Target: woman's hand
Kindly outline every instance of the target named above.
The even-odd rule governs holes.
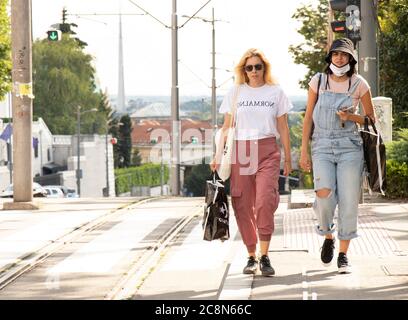
[[[214,157],[212,161],[210,163],[210,168],[212,172],[215,172],[218,166],[216,162],[216,157]]]
[[[300,163],[299,161],[300,166],[304,171],[309,172],[311,171],[312,165],[309,154],[306,152],[302,152],[300,158]]]
[[[346,111],[339,110],[339,111],[336,112],[336,113],[339,117],[342,122],[344,122],[350,119],[349,118],[350,113]]]
[[[288,176],[292,171],[291,161],[285,161],[284,164],[284,170],[283,172],[284,176]]]

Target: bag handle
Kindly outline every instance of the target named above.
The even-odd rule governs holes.
[[[369,125],[368,121],[370,121],[370,125],[371,125],[375,134],[378,135],[378,133],[375,125],[373,120],[370,117],[366,116],[364,118],[364,130],[369,132],[369,130],[368,125]]]
[[[235,90],[235,91],[232,102],[232,107],[231,114],[232,114],[230,122],[230,128],[234,127],[233,126],[233,125],[236,126],[236,116],[237,108],[236,103],[237,105],[237,100],[239,89],[239,85],[236,85]]]

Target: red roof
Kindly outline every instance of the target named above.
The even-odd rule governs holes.
[[[132,145],[143,144],[151,144],[160,143],[161,141],[169,143],[172,131],[171,124],[171,120],[144,120],[132,120],[132,132],[131,136],[132,140]],[[200,121],[189,119],[181,119],[181,131],[182,143],[191,143],[194,136],[198,143],[201,144],[205,140],[206,143],[211,143],[212,139],[211,125],[211,121]]]

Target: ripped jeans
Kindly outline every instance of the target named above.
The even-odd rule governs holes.
[[[340,240],[349,240],[357,237],[357,228],[358,206],[361,190],[363,163],[363,157],[362,142],[360,136],[346,136],[348,137],[330,138],[314,138],[312,142],[312,154],[313,168],[314,188],[315,192],[322,189],[327,189],[331,190],[327,197],[320,197],[316,195],[315,202],[313,207],[318,220],[318,224],[315,230],[321,235],[326,235],[334,232],[334,216],[336,207],[338,204],[338,216],[337,235]]]

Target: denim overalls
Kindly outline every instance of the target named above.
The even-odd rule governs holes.
[[[334,225],[333,221],[336,205],[338,205],[338,239],[347,240],[357,237],[357,224],[358,206],[361,190],[363,163],[363,154],[362,141],[355,122],[347,121],[342,124],[336,112],[343,108],[353,106],[353,101],[351,95],[355,91],[361,80],[359,79],[350,86],[351,82],[349,82],[349,91],[345,93],[335,93],[327,90],[327,74],[322,73],[318,100],[314,108],[313,115],[314,129],[311,148],[313,166],[314,186],[315,191],[325,188],[332,190],[327,198],[321,198],[317,196],[313,207],[318,219],[317,232],[322,235],[334,233]]]

